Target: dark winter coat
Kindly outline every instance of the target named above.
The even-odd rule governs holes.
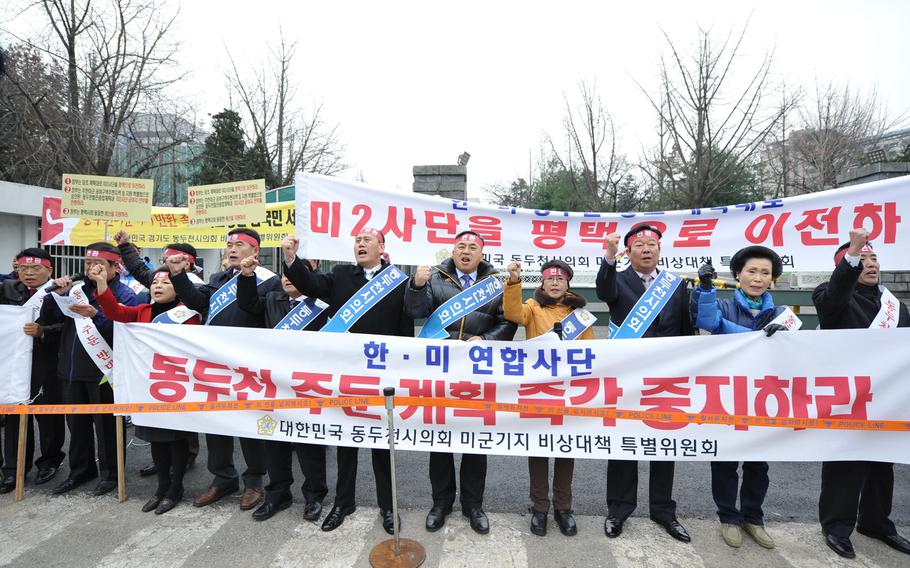
[[[870,286],[857,283],[862,270],[861,262],[856,268],[852,267],[846,259],[842,259],[833,272],[829,281],[819,285],[813,292],[813,302],[817,310],[821,329],[845,329],[868,328],[881,308],[881,290],[876,286]],[[898,327],[910,327],[910,315],[905,304],[900,301]]]

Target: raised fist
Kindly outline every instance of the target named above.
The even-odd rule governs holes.
[[[419,266],[416,272],[414,277],[414,281],[415,287],[420,288],[424,287],[432,274],[432,268],[428,266]]]
[[[847,252],[852,256],[860,256],[862,247],[868,243],[869,233],[866,229],[860,227],[850,230],[849,234],[850,240],[850,244]]]
[[[189,267],[189,260],[187,256],[183,254],[174,254],[168,256],[165,260],[165,264],[168,268],[171,274],[172,275],[176,275],[187,270]]]
[[[241,274],[245,276],[252,276],[259,265],[259,262],[256,256],[250,256],[241,260],[240,266],[241,270]]]
[[[292,264],[296,258],[299,245],[299,240],[294,236],[288,235],[283,238],[281,246],[283,251],[285,262],[288,265]]]
[[[114,239],[118,246],[119,245],[129,243],[129,235],[125,230],[120,230],[114,235]]]
[[[507,270],[509,274],[509,281],[513,283],[517,283],[521,281],[521,263],[517,261],[513,261],[508,265]]]
[[[621,236],[617,233],[610,233],[605,240],[605,249],[604,258],[607,260],[615,260],[616,256],[618,253]]]
[[[711,262],[709,262],[704,264],[699,268],[698,273],[699,284],[702,289],[709,290],[713,288],[713,281],[716,277],[716,272]]]

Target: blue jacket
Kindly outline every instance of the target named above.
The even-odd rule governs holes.
[[[728,334],[755,331],[763,328],[786,309],[782,306],[775,306],[770,293],[766,291],[761,298],[762,302],[760,310],[754,317],[747,303],[745,294],[739,289],[735,290],[732,298],[718,300],[716,296],[716,289],[704,290],[696,286],[692,293],[690,306],[692,311],[692,316],[696,327],[708,331],[713,334]]]

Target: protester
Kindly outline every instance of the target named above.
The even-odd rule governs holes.
[[[335,265],[330,273],[314,272],[309,264],[296,256],[298,240],[292,236],[283,243],[285,274],[294,287],[304,295],[324,300],[329,306],[324,313],[330,318],[334,317],[347,302],[369,286],[369,282],[391,267],[381,257],[385,249],[384,233],[372,228],[364,228],[355,237],[353,249],[356,265]],[[404,286],[385,285],[380,278],[385,296],[373,294],[377,300],[365,307],[365,313],[345,330],[351,333],[389,335],[408,337],[414,336],[414,321],[404,310]],[[355,496],[358,447],[337,447],[337,477],[335,503],[321,526],[323,531],[332,531],[342,524],[346,516],[352,514],[356,508]],[[378,502],[385,532],[392,534],[394,525],[389,450],[371,449],[372,463]]]
[[[522,304],[521,279],[521,265],[517,262],[510,263],[508,267],[509,277],[504,294],[503,304],[504,316],[508,320],[525,327],[527,339],[532,339],[551,331],[556,323],[561,323],[577,309],[584,308],[586,300],[569,289],[574,272],[564,261],[552,260],[541,265],[542,285],[536,289],[533,297]],[[554,518],[563,536],[573,536],[578,532],[572,509],[572,481],[574,469],[574,458],[554,458],[553,493]],[[545,457],[530,456],[528,460],[530,487],[530,496],[532,503],[530,530],[534,535],[545,536],[547,531],[547,514],[550,508],[549,459]],[[593,329],[589,327],[578,335],[576,339],[595,339]]]
[[[651,225],[637,225],[622,238],[631,264],[625,271],[617,271],[617,256],[620,236],[615,233],[606,236],[604,260],[596,276],[596,291],[599,298],[608,304],[612,322],[618,325],[624,321],[651,284],[658,278],[661,272],[657,267],[659,261],[661,231]],[[608,461],[607,486],[608,513],[604,527],[606,537],[615,538],[621,534],[624,522],[637,507],[638,466],[636,460],[612,460]],[[661,525],[674,538],[683,542],[690,542],[690,536],[676,518],[676,503],[672,498],[674,463],[670,461],[650,461],[649,501],[651,520]],[[666,337],[692,335],[693,331],[688,308],[688,295],[684,286],[679,285],[662,306],[658,315],[643,333],[641,337]]]
[[[54,284],[61,287],[44,300],[38,322],[47,338],[49,334],[59,333],[58,377],[64,384],[64,402],[70,404],[93,404],[114,403],[113,392],[109,381],[101,381],[112,369],[113,323],[99,311],[95,295],[95,283],[88,281],[75,285],[68,276],[54,279]],[[117,487],[117,473],[115,419],[112,414],[68,414],[66,418],[70,433],[69,460],[70,470],[68,478],[52,490],[54,494],[63,494],[100,475],[100,479],[93,492],[95,496],[106,494]],[[107,279],[107,286],[119,302],[128,306],[136,305],[135,293],[118,280],[117,269],[120,258],[117,248],[104,241],[87,245],[84,270],[87,274],[96,266],[103,267]],[[74,316],[65,315],[52,295],[66,296],[83,301],[69,307]],[[95,459],[95,441],[97,441],[98,466]],[[107,368],[105,360],[112,366]]]
[[[103,266],[97,265],[90,269],[88,275],[95,283],[97,300],[102,312],[108,319],[119,322],[166,323],[197,325],[201,323],[199,314],[187,308],[178,300],[170,279],[169,268],[163,267],[155,271],[150,288],[151,303],[134,306],[126,306],[118,302],[111,290],[107,286],[108,274]],[[158,483],[155,493],[142,507],[143,512],[154,512],[159,515],[171,510],[181,501],[184,491],[183,481],[189,456],[188,439],[195,437],[194,433],[154,427],[147,427],[136,425],[135,430],[138,437],[150,443],[152,457],[157,471]]]
[[[710,262],[699,268],[699,285],[692,293],[691,303],[696,326],[713,334],[727,334],[763,330],[770,336],[786,327],[773,321],[787,309],[781,306],[775,306],[769,288],[780,276],[783,270],[782,260],[774,251],[762,246],[749,246],[736,252],[730,260],[730,269],[739,286],[730,299],[718,300],[713,283],[716,273]],[[736,548],[742,547],[742,531],[746,531],[760,546],[770,549],[775,547],[774,541],[764,528],[764,517],[762,506],[769,487],[768,462],[742,462],[743,478],[740,488],[738,471],[739,463],[713,461],[711,465],[712,494],[718,509],[722,538],[727,545]],[[735,507],[739,493],[740,508]]]
[[[28,248],[16,255],[15,263],[19,278],[0,281],[0,305],[30,306],[37,316],[45,295],[42,290],[49,282],[53,272],[52,258],[46,251],[36,248]],[[24,333],[34,338],[32,352],[31,381],[31,395],[33,404],[58,404],[62,402],[62,385],[56,378],[59,334],[49,332],[44,339],[44,330],[38,323],[27,323],[23,329]],[[35,417],[39,428],[41,455],[34,463],[38,469],[35,479],[36,486],[45,483],[55,477],[66,454],[62,450],[65,439],[65,416],[61,414],[40,414]],[[5,434],[3,438],[2,477],[0,484],[0,494],[12,492],[15,486],[20,416],[10,414],[6,419]],[[35,448],[34,420],[28,415],[25,473],[31,469]]]
[[[255,328],[261,326],[261,318],[240,309],[236,301],[236,279],[239,275],[242,259],[259,255],[260,236],[254,229],[236,228],[227,233],[227,254],[228,268],[212,275],[207,286],[195,287],[187,272],[192,270],[189,256],[185,254],[171,254],[165,259],[171,271],[171,278],[178,297],[188,307],[207,316],[207,325],[218,326]],[[263,500],[263,477],[266,471],[264,440],[240,437],[240,443],[247,469],[239,476],[233,461],[233,437],[214,434],[206,434],[206,443],[208,451],[208,468],[214,477],[210,487],[194,499],[194,506],[200,507],[209,505],[239,490],[239,477],[243,479],[244,488],[239,505],[241,510],[250,510],[258,506]],[[257,277],[257,293],[263,295],[280,287],[280,279],[273,273],[259,266],[256,271]]]
[[[495,278],[497,273],[494,267],[483,259],[484,239],[474,231],[464,231],[456,235],[451,258],[434,267],[420,266],[407,288],[406,303],[408,313],[415,318],[427,317],[448,300],[488,278]],[[475,308],[446,328],[449,339],[471,341],[483,339],[509,341],[514,337],[517,325],[506,320],[502,312],[502,297],[497,297],[485,305],[475,304]],[[487,456],[483,454],[463,454],[460,467],[461,501],[462,514],[469,519],[472,529],[479,534],[488,534],[489,521],[482,508],[487,467]],[[429,470],[432,491],[433,505],[426,518],[426,529],[432,532],[441,529],[455,501],[456,487],[454,457],[453,453],[431,452]]]
[[[819,499],[819,516],[826,544],[837,554],[846,558],[855,558],[855,551],[850,538],[854,528],[861,534],[881,541],[898,551],[910,555],[910,541],[899,535],[894,524],[890,519],[894,484],[893,463],[858,461],[830,461],[822,463],[821,493]],[[879,283],[880,265],[865,229],[857,228],[850,231],[850,240],[838,248],[834,256],[835,268],[828,282],[820,284],[813,292],[813,301],[818,313],[821,329],[861,329],[866,328],[887,329],[910,326],[910,314],[905,304]],[[897,318],[887,316],[892,310],[897,312]],[[877,356],[872,349],[866,356]]]
[[[326,446],[318,444],[266,441],[267,470],[269,475],[269,483],[265,488],[264,502],[251,516],[256,521],[268,520],[278,512],[291,506],[293,502],[291,487],[293,483],[292,455],[296,453],[304,478],[302,492],[305,499],[304,520],[317,521],[321,514],[323,500],[328,492],[326,477]],[[319,308],[314,300],[302,295],[285,275],[281,277],[282,289],[268,292],[264,297],[257,294],[255,272],[259,261],[254,257],[248,257],[241,262],[241,272],[237,286],[237,303],[243,311],[260,316],[264,327],[270,329],[279,327],[291,312],[300,314],[300,318],[287,323],[289,329],[317,331],[325,324],[325,317],[318,313],[307,322],[304,313],[314,313]],[[297,243],[287,236],[283,243],[283,249],[288,250],[290,262],[296,257]]]

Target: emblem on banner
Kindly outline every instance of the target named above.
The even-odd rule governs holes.
[[[447,249],[441,249],[435,253],[437,264],[440,264],[446,260],[451,257],[451,252]]]
[[[276,420],[270,416],[267,415],[262,417],[257,420],[257,431],[258,435],[263,435],[272,436],[278,424]]]

